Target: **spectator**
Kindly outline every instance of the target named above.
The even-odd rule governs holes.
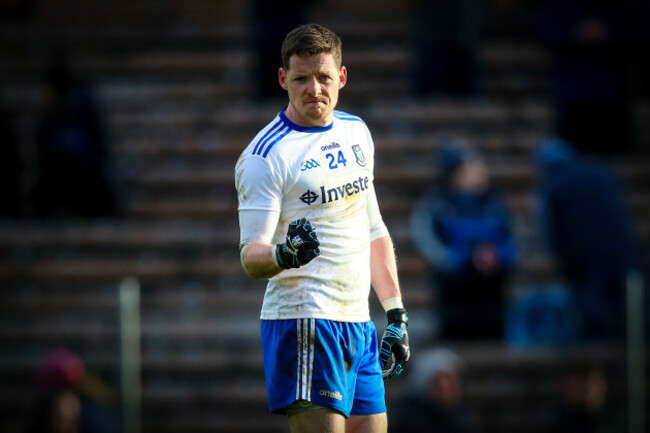
[[[468,97],[475,96],[477,89],[477,48],[479,36],[481,2],[474,0],[450,0],[438,1],[420,0],[415,3],[414,16],[414,92],[417,97],[439,96]]]
[[[582,316],[582,338],[619,338],[625,329],[623,321],[626,275],[630,269],[640,270],[640,263],[625,202],[625,198],[619,181],[607,167],[595,161],[582,157],[564,139],[550,138],[543,141],[536,152],[536,163],[540,174],[537,194],[540,217],[541,230],[549,244],[550,251],[558,263],[559,269],[573,291],[577,306]]]
[[[395,421],[390,423],[389,431],[397,433],[405,432],[414,433],[474,433],[478,432],[475,414],[464,404],[463,393],[462,363],[460,358],[452,351],[445,349],[431,349],[420,354],[413,362],[412,370],[409,374],[411,380],[410,393],[395,410]]]
[[[442,147],[438,154],[438,161],[442,174],[440,188],[424,196],[416,205],[412,214],[411,224],[412,236],[417,246],[432,268],[433,284],[437,289],[437,307],[440,323],[440,337],[454,339],[500,339],[503,335],[505,288],[506,280],[515,263],[516,247],[509,228],[509,213],[499,192],[490,186],[488,169],[483,159],[474,149],[459,143],[451,143]]]
[[[641,14],[636,13],[636,0],[546,0],[540,8],[539,19],[541,37],[548,47],[552,56],[555,87],[555,98],[558,117],[557,134],[575,145],[578,151],[608,154],[629,150],[632,143],[630,112],[629,76],[636,49],[641,43]]]
[[[614,409],[608,399],[608,384],[607,377],[603,368],[595,365],[582,365],[578,363],[571,362],[564,367],[560,376],[559,393],[557,400],[550,405],[544,412],[540,425],[539,433],[606,433],[618,431],[623,431],[624,427],[616,419]]]
[[[35,190],[36,212],[39,217],[67,216],[102,217],[114,216],[116,207],[112,182],[110,178],[107,165],[108,154],[106,135],[97,109],[90,95],[81,83],[74,78],[65,66],[58,65],[49,72],[46,83],[45,108],[37,130],[38,150],[38,177]]]
[[[113,414],[111,410],[101,405],[87,393],[83,391],[85,382],[88,376],[84,363],[76,354],[66,349],[56,349],[51,351],[43,358],[36,371],[36,381],[38,398],[34,414],[31,418],[32,425],[29,432],[36,433],[119,433],[121,429],[118,417]]]

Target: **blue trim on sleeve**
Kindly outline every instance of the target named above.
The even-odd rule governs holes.
[[[275,130],[282,125],[282,121],[277,121],[272,127],[267,130],[267,131],[257,143],[253,150],[252,154],[254,155],[259,154],[258,151],[258,147],[260,151],[261,152],[260,144],[264,147],[264,143],[269,139],[267,138],[270,134],[274,133]]]
[[[261,145],[255,154],[260,155],[264,157],[268,154],[268,149],[286,135],[291,130],[287,126],[280,123],[281,127],[276,129],[273,133],[260,142]],[[265,152],[264,150],[265,146],[270,142],[270,146],[267,147]],[[264,154],[262,155],[263,150]]]
[[[334,110],[334,117],[341,120],[357,121],[365,124],[365,122],[359,117],[342,111],[336,110]]]
[[[262,156],[265,158],[269,152],[272,147],[291,131],[291,130],[292,129],[288,128],[274,140],[269,144],[264,153]]]

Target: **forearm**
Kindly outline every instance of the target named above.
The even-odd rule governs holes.
[[[380,302],[384,302],[392,298],[401,298],[401,292],[399,286],[396,261],[392,240],[389,236],[384,236],[371,242],[371,278],[373,288]]]
[[[382,378],[389,379],[399,376],[404,368],[404,363],[410,358],[410,350],[407,330],[408,320],[408,314],[402,303],[401,295],[398,282],[396,260],[392,241],[389,236],[384,236],[371,242],[371,277],[374,290],[386,311],[388,324],[382,338],[379,356],[379,362],[382,372]]]
[[[241,262],[245,270],[251,277],[259,279],[270,278],[276,275],[282,270],[278,265],[273,255],[275,246],[261,242],[251,242],[244,247],[241,253]]]

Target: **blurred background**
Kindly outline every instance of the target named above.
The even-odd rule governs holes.
[[[393,431],[426,431],[469,432],[646,432],[647,401],[647,308],[645,278],[650,262],[650,13],[647,1],[567,0],[368,1],[142,0],[0,0],[0,430],[4,432],[287,432],[286,419],[268,414],[259,335],[259,315],[265,283],[247,278],[239,265],[237,203],[233,171],[238,154],[287,102],[276,83],[282,37],[298,23],[319,22],[341,35],[349,78],[338,107],[364,118],[376,145],[375,183],[383,215],[396,245],[403,295],[409,310],[413,360],[404,377],[387,384],[389,415]],[[381,307],[371,294],[371,312],[379,330],[386,324]],[[440,191],[458,185],[461,192]]]

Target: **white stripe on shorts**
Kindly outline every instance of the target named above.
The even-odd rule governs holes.
[[[308,400],[311,400],[312,376],[313,376],[314,351],[315,341],[315,319],[310,319],[309,349],[309,370],[308,393]]]
[[[315,331],[315,319],[297,319],[297,343],[298,359],[297,368],[296,399],[311,400],[311,385],[313,373],[313,362]]]

